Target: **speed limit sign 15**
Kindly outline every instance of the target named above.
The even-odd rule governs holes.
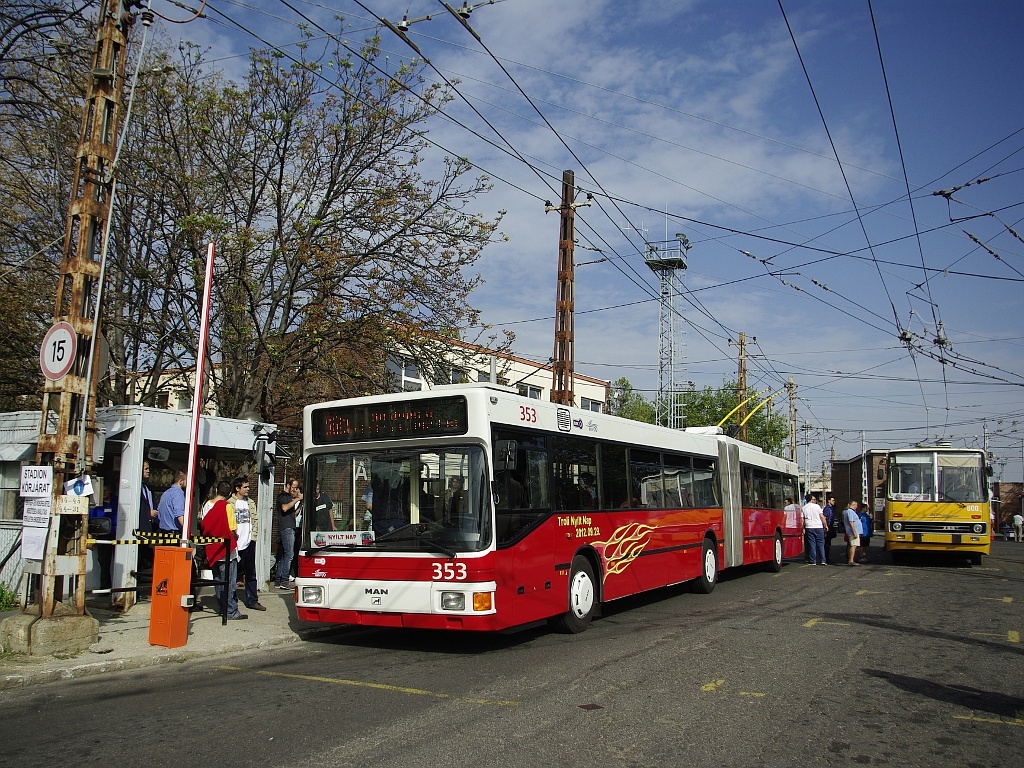
[[[77,335],[72,325],[64,320],[53,325],[45,334],[40,352],[40,363],[42,372],[47,379],[57,380],[65,376],[71,369],[75,360],[77,349]]]

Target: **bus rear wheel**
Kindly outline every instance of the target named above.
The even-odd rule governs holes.
[[[767,570],[774,573],[780,572],[782,568],[783,554],[783,541],[781,535],[777,533],[774,539],[773,552],[773,557],[767,564]]]
[[[692,583],[694,591],[701,594],[710,594],[716,585],[718,577],[718,568],[717,553],[711,539],[705,538],[702,546],[701,561],[702,572]]]
[[[558,631],[570,634],[581,633],[587,629],[595,613],[597,605],[597,589],[593,569],[589,560],[580,554],[572,560],[568,589],[568,608],[567,612],[550,620],[550,625]]]

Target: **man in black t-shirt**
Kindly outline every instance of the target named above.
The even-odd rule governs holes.
[[[296,529],[296,514],[300,512],[302,499],[300,480],[291,478],[286,481],[285,489],[278,495],[275,506],[277,514],[282,553],[275,572],[275,585],[278,589],[287,590],[291,589],[290,582],[294,581],[294,577],[290,573],[291,564],[294,557]]]

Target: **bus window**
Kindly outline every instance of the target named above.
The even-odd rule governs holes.
[[[601,496],[602,508],[607,509],[629,508],[634,505],[630,504],[627,474],[627,467],[626,450],[622,445],[600,445],[600,477],[602,489]]]
[[[667,453],[663,455],[664,467],[665,503],[667,508],[693,508],[692,483],[692,466],[690,457]]]
[[[937,453],[939,501],[949,501],[965,503],[986,503],[985,485],[981,462],[978,454],[961,455]]]
[[[549,458],[546,438],[537,434],[500,429],[494,429],[493,443],[496,447],[494,488],[496,519],[496,542],[499,547],[506,546],[546,517],[551,509],[548,472]],[[502,445],[503,451],[497,449]]]
[[[756,469],[755,474],[756,502],[755,506],[761,508],[769,508],[770,504],[770,483],[767,471],[762,469]]]
[[[933,462],[935,453],[929,452],[892,453],[890,461],[890,497],[902,501],[933,501],[935,492],[935,480]]]
[[[559,435],[554,438],[552,460],[556,499],[556,508],[562,510],[593,510],[599,508],[596,484],[597,465],[596,446],[594,442]]]
[[[702,508],[721,507],[715,462],[710,459],[699,457],[693,457],[693,483],[694,505]]]
[[[770,480],[770,500],[769,509],[781,510],[784,509],[785,483],[783,476],[773,474]]]
[[[631,449],[629,454],[630,460],[630,477],[633,497],[639,499],[641,506],[659,509],[664,507],[664,495],[662,483],[662,471],[660,454],[656,452]]]
[[[741,489],[742,505],[745,507],[751,507],[755,506],[755,495],[756,497],[754,478],[754,468],[751,466],[741,466]]]

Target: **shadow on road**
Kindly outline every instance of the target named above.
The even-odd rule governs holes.
[[[1024,709],[1024,699],[995,692],[957,685],[948,685],[924,679],[873,669],[865,669],[864,673],[888,682],[894,686],[908,692],[977,711],[983,711],[1010,720],[1019,720]]]

